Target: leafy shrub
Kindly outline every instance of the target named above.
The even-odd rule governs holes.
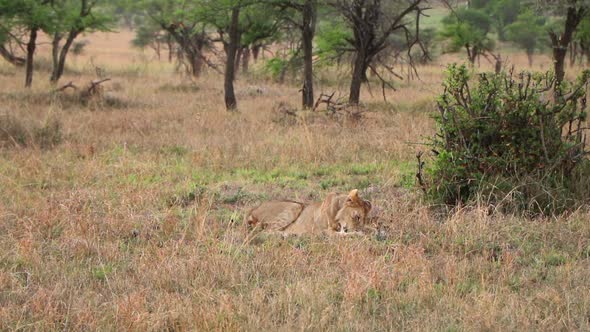
[[[580,186],[579,182],[584,178],[580,173],[589,169],[585,149],[586,111],[586,93],[590,76],[590,71],[583,72],[576,82],[555,87],[552,74],[522,73],[515,78],[513,73],[479,74],[474,85],[471,79],[471,74],[465,66],[450,65],[444,87],[444,91],[437,101],[439,113],[434,117],[439,129],[432,143],[436,156],[434,162],[427,170],[430,180],[429,195],[436,200],[448,204],[457,204],[483,197],[487,203],[537,214],[560,213],[589,196],[579,191],[587,190],[588,186]]]
[[[279,57],[274,57],[270,59],[269,59],[265,66],[265,69],[271,77],[275,80],[281,80],[281,76],[283,76],[289,65],[289,60]]]
[[[329,63],[332,62],[340,61],[346,50],[349,47],[348,40],[352,38],[352,33],[342,22],[330,22],[329,23],[323,24],[319,27],[316,39],[317,49],[317,54],[320,59]]]

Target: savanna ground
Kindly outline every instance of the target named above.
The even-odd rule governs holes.
[[[300,100],[297,84],[277,85],[255,73],[238,78],[239,113],[228,113],[223,109],[222,78],[213,72],[193,82],[174,72],[174,65],[155,61],[151,54],[129,48],[130,32],[86,36],[91,42],[84,55],[73,58],[63,83],[73,79],[79,86],[95,78],[95,65],[103,67],[113,80],[105,84],[105,99],[80,105],[70,92],[60,97],[51,95],[46,71],[38,70],[33,91],[22,91],[23,73],[3,63],[0,68],[0,122],[19,122],[26,135],[20,144],[7,142],[0,150],[0,330],[461,330],[590,330],[590,214],[584,209],[562,217],[531,220],[492,213],[473,206],[445,216],[424,202],[414,184],[415,152],[435,130],[430,115],[443,78],[444,65],[460,56],[441,56],[434,64],[418,68],[421,80],[398,82],[398,91],[388,93],[388,103],[383,102],[379,85],[372,84],[372,96],[365,87],[363,98],[367,111],[361,121],[303,113],[298,121],[274,112],[280,102],[298,107]],[[381,231],[365,237],[343,238],[305,237],[284,239],[265,235],[244,246],[243,214],[257,203],[272,198],[320,200],[330,191],[344,191],[357,187],[375,206],[372,216]],[[347,74],[319,70],[317,92],[347,91]],[[524,55],[509,52],[510,63],[524,69],[526,61]],[[539,55],[535,69],[548,69],[551,60]],[[61,123],[61,143],[56,133],[55,120]],[[483,69],[492,67],[483,60]]]

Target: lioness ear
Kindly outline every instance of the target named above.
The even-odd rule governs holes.
[[[358,191],[358,189],[352,189],[348,195],[347,200],[349,202],[355,202],[359,200]]]

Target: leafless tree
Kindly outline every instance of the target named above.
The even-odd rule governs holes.
[[[420,19],[426,9],[427,0],[333,0],[329,2],[344,18],[353,31],[353,37],[348,41],[354,54],[352,77],[350,88],[349,103],[355,105],[359,103],[361,86],[367,79],[366,73],[375,58],[387,48],[390,37],[398,33],[404,34],[407,45],[407,53],[413,68],[411,53],[413,46],[418,46],[422,49],[423,53],[427,53],[425,47],[420,41],[419,26]]]

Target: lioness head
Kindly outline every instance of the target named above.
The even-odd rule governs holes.
[[[328,197],[324,203],[324,207],[329,209],[328,215],[332,216],[330,226],[334,231],[345,233],[358,231],[362,229],[366,222],[367,216],[371,209],[371,203],[359,197],[357,189],[353,189],[348,195],[340,195]]]

